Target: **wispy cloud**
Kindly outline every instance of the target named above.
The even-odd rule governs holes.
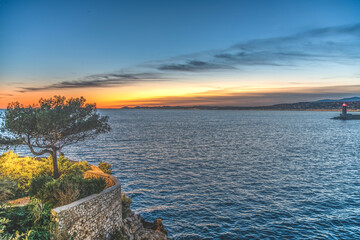
[[[110,87],[114,86],[134,84],[134,83],[150,81],[164,81],[167,79],[162,78],[160,74],[154,73],[132,73],[116,74],[110,73],[112,74],[105,74],[91,75],[84,78],[80,80],[68,81],[64,81],[57,83],[39,87],[27,87],[21,88],[18,92],[41,91],[47,90],[62,89],[85,88],[95,88]]]
[[[167,70],[174,71],[189,71],[191,72],[202,71],[216,70],[223,69],[235,69],[235,67],[223,64],[208,62],[200,61],[196,60],[192,60],[185,63],[177,64],[165,64],[161,65],[156,69],[161,70],[169,71]]]

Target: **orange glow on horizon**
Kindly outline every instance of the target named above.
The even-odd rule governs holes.
[[[207,81],[206,83],[178,82],[156,82],[125,86],[104,88],[79,88],[26,92],[22,93],[13,88],[5,86],[1,86],[0,95],[0,108],[6,108],[9,102],[18,101],[26,106],[37,103],[40,98],[48,98],[58,94],[68,98],[84,96],[89,103],[96,103],[98,108],[116,108],[142,106],[193,106],[197,105],[230,106],[257,106],[288,102],[290,101],[294,102],[293,99],[287,100],[282,96],[288,94],[300,95],[313,94],[327,92],[327,93],[350,92],[359,91],[359,85],[326,86],[322,83],[304,83],[295,85],[292,83],[269,81],[263,81],[257,80],[256,84],[242,83],[227,79],[222,81]]]

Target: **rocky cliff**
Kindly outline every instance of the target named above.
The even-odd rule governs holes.
[[[156,219],[154,223],[147,222],[139,215],[134,213],[129,207],[126,211],[126,217],[122,221],[120,232],[118,231],[113,235],[113,239],[115,240],[119,239],[124,240],[167,240],[167,233],[162,223],[162,219]]]

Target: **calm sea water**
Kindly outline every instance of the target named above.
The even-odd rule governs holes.
[[[360,121],[338,121],[329,119],[339,113],[329,112],[219,111],[147,110],[99,110],[103,114],[109,115],[113,131],[100,136],[95,140],[64,149],[65,155],[75,160],[86,160],[92,163],[97,163],[101,160],[111,163],[114,169],[114,174],[121,180],[123,188],[133,200],[132,208],[150,221],[161,217],[170,237],[177,239],[360,239]]]

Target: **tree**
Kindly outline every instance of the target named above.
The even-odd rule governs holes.
[[[111,129],[108,123],[108,117],[97,114],[96,105],[87,103],[84,97],[67,99],[61,96],[54,96],[53,98],[45,99],[41,98],[38,105],[25,107],[18,102],[14,102],[9,104],[5,113],[4,122],[4,129],[13,135],[13,140],[29,147],[31,152],[37,156],[49,153],[52,157],[54,178],[58,178],[59,174],[57,160],[57,152],[60,152],[63,147],[83,141],[87,139],[94,139],[98,134],[107,132]]]

